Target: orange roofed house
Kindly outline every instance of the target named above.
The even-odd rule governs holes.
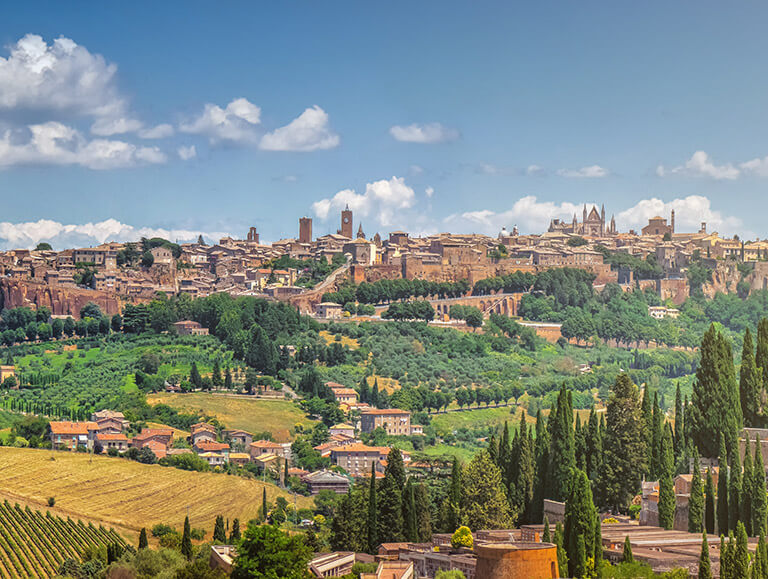
[[[50,422],[51,436],[51,441],[53,449],[59,449],[64,448],[74,450],[79,446],[83,446],[89,449],[92,448],[95,437],[98,430],[98,425],[94,422],[75,422],[57,421],[55,422]]]
[[[138,449],[149,447],[158,458],[163,458],[166,454],[173,440],[173,430],[157,428],[159,429],[143,428],[141,433],[135,436],[131,441],[131,445]]]
[[[388,435],[411,435],[411,412],[399,409],[373,409],[361,412],[361,432],[371,432],[379,427],[384,428]]]
[[[102,448],[102,452],[106,452],[110,449],[115,449],[119,452],[127,450],[129,441],[125,434],[120,433],[97,432],[95,440]]]

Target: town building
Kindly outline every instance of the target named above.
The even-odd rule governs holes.
[[[200,323],[194,321],[187,320],[174,323],[173,326],[178,334],[179,335],[209,335],[209,329],[202,327]]]
[[[388,435],[411,435],[411,414],[408,410],[394,409],[373,409],[362,412],[360,417],[361,423],[361,431],[365,433],[371,432],[377,428],[381,427],[386,431]]]

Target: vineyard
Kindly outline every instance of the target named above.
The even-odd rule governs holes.
[[[125,546],[124,540],[112,529],[107,530],[102,526],[97,527],[90,523],[86,526],[81,520],[76,522],[69,518],[65,519],[47,513],[43,515],[40,511],[31,510],[28,506],[22,509],[18,504],[12,506],[6,501],[0,505],[0,577],[54,577],[63,562],[68,559],[80,559],[81,553],[89,547],[98,547],[116,543]]]

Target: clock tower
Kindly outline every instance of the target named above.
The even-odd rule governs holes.
[[[341,235],[350,239],[353,239],[353,214],[347,205],[341,213],[341,226],[340,233]]]

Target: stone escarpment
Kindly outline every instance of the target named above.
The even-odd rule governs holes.
[[[90,302],[96,303],[106,315],[113,315],[119,313],[121,309],[121,305],[117,295],[107,292],[70,286],[54,285],[31,281],[5,278],[0,280],[0,288],[2,299],[2,307],[8,309],[19,307],[29,307],[33,309],[44,307],[48,308],[53,315],[70,315],[78,319],[81,308]]]

